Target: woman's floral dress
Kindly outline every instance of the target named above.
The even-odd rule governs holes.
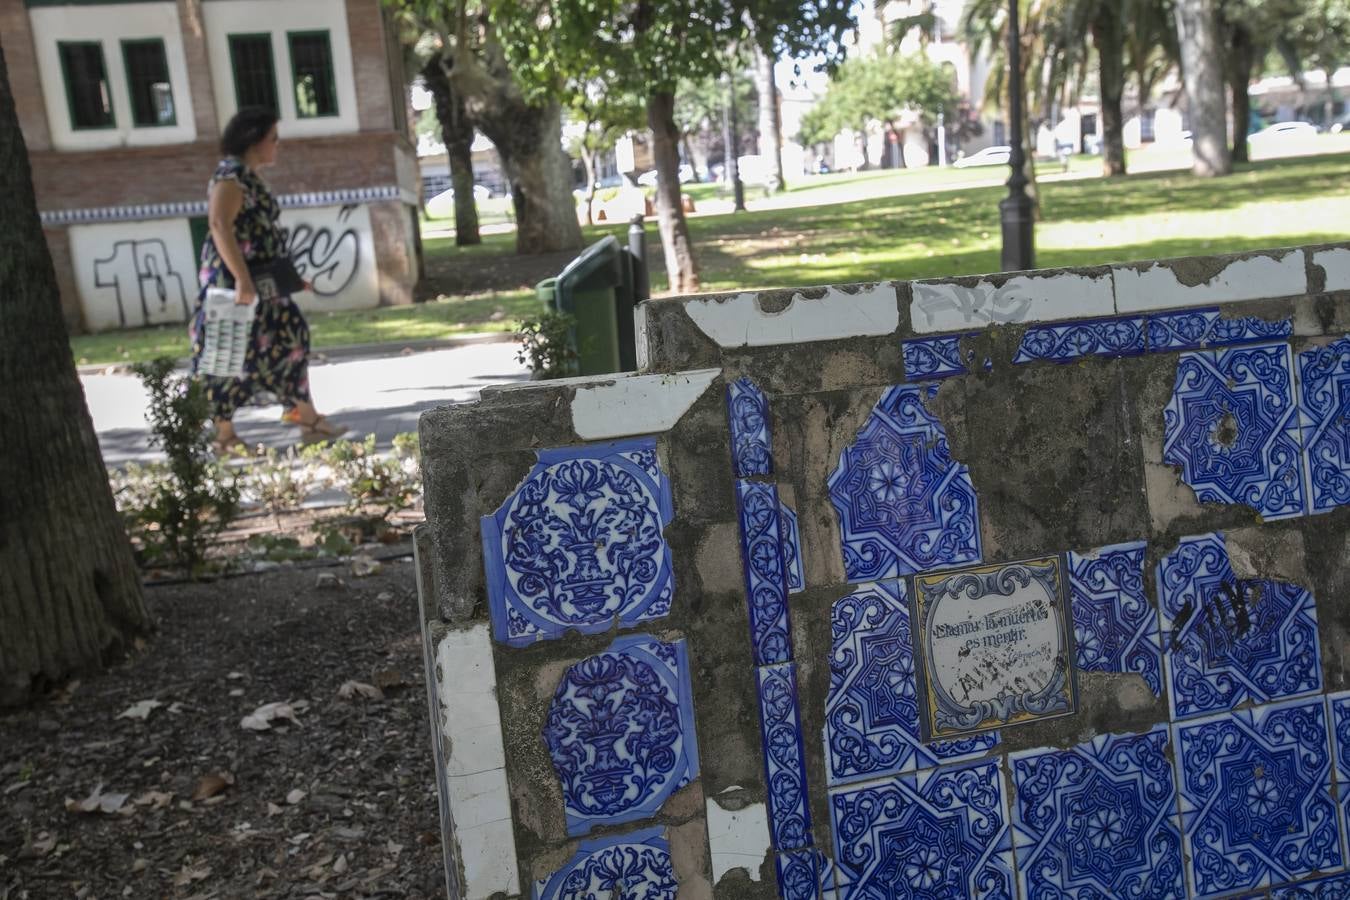
[[[227,420],[259,390],[271,391],[288,410],[297,401],[309,401],[308,359],[310,340],[308,324],[295,302],[288,296],[258,303],[242,377],[203,376],[215,417]],[[233,180],[241,187],[245,201],[234,222],[234,234],[246,262],[266,262],[285,254],[285,239],[277,223],[281,208],[261,178],[233,156],[220,162],[210,181],[207,194],[220,181]],[[202,247],[199,280],[201,288],[191,330],[194,372],[204,345],[204,298],[208,287],[234,288],[234,279],[209,233]]]

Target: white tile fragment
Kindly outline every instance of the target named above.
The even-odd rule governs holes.
[[[1350,290],[1350,248],[1339,247],[1316,251],[1312,253],[1312,262],[1324,270],[1326,276],[1324,290],[1328,292]]]
[[[669,374],[631,375],[618,376],[601,383],[592,382],[578,387],[571,405],[574,431],[584,440],[595,440],[664,432],[673,427],[720,373],[719,369],[705,369]]]
[[[970,288],[947,280],[913,282],[912,287],[911,320],[914,331],[921,334],[983,327],[990,324],[1004,324],[1113,315],[1114,311],[1111,275],[1107,273],[1093,275],[1064,271],[1046,275],[1014,275],[998,286],[986,277]]]
[[[758,293],[747,292],[724,298],[691,299],[685,302],[685,309],[692,321],[721,347],[762,346],[892,334],[898,328],[899,318],[895,287],[889,283],[856,286],[848,290],[835,286],[828,287],[820,298],[808,298],[800,292],[794,294],[781,311],[767,312],[761,308]]]
[[[712,866],[712,879],[714,886],[728,871],[740,867],[747,871],[751,880],[760,881],[760,868],[771,849],[767,809],[765,803],[753,803],[735,811],[723,809],[713,797],[706,801],[708,834]]]
[[[1156,262],[1142,268],[1131,266],[1113,266],[1116,291],[1116,309],[1121,313],[1300,295],[1308,291],[1303,253],[1291,250],[1281,256],[1260,255],[1234,260],[1206,282],[1193,285],[1183,284],[1167,264]]]

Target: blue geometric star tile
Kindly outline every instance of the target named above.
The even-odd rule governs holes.
[[[1154,314],[1146,317],[1147,349],[1151,352],[1201,348],[1220,314],[1218,307],[1204,308]]]
[[[732,443],[733,466],[736,477],[744,478],[756,475],[770,475],[773,471],[768,408],[766,398],[754,382],[747,377],[743,377],[730,383],[727,388],[727,404]]]
[[[1012,900],[1016,896],[1005,790],[997,761],[970,765],[948,766],[834,791],[830,795],[838,900],[890,900],[928,898],[980,898],[984,900]]]
[[[780,525],[782,509],[775,484],[763,482],[736,481],[741,537],[742,558],[748,602],[753,652],[756,666],[790,661],[792,654],[787,602],[788,574],[784,559],[785,546]]]
[[[960,340],[976,335],[980,332],[967,332],[928,338],[907,339],[902,345],[904,367],[907,381],[933,380],[967,373],[972,360],[966,360],[961,351]],[[990,364],[986,360],[986,369]]]
[[[812,844],[804,754],[800,724],[794,663],[786,663],[756,668],[770,824],[775,849],[782,851],[802,849]]]
[[[490,614],[496,639],[512,646],[525,646],[539,640],[559,637],[571,628],[582,633],[602,633],[612,628],[616,616],[622,628],[663,617],[670,612],[673,589],[671,554],[662,532],[674,516],[670,483],[659,467],[654,438],[644,438],[538,452],[538,461],[523,482],[493,515],[481,517],[481,528]]]
[[[785,503],[780,501],[780,526],[782,530],[782,546],[789,594],[799,592],[805,588],[798,520],[794,510]]]
[[[1319,878],[1305,880],[1297,883],[1274,888],[1269,895],[1270,900],[1345,900],[1350,897],[1350,874],[1343,873]]]
[[[597,826],[617,824],[653,816],[671,794],[698,776],[699,768],[687,654],[684,640],[669,643],[641,634],[617,638],[607,650],[575,663],[563,674],[550,705],[543,735],[562,788],[568,835],[579,836]]]
[[[1310,349],[1299,354],[1300,396],[1299,417],[1308,490],[1310,513],[1322,513],[1350,503],[1350,337],[1345,337],[1328,346]]]
[[[779,889],[779,895],[782,900],[820,900],[822,893],[822,881],[824,877],[824,868],[829,862],[819,850],[807,849],[776,854],[776,866]]]
[[[1016,799],[1012,812],[1017,865],[1023,897],[1071,897],[1077,900],[1114,900],[1118,898],[1177,898],[1185,896],[1181,841],[1176,821],[1176,790],[1168,747],[1168,726],[1160,725],[1139,735],[1103,735],[1069,750],[1031,750],[1008,755]]]
[[[917,688],[906,584],[895,580],[861,586],[832,606],[832,648],[824,736],[827,778],[830,785],[895,773],[909,772],[986,754],[999,743],[997,733],[982,733],[954,740],[925,743],[920,738]]]
[[[1198,501],[1249,505],[1267,520],[1303,515],[1305,510],[1299,429],[1294,400],[1291,351],[1285,343],[1183,353],[1179,359],[1173,395],[1165,408],[1163,462],[1181,467],[1183,481],[1193,488]]]
[[[924,400],[935,395],[937,384],[919,387],[899,386],[888,389],[856,436],[855,442],[841,453],[839,464],[828,478],[829,494],[839,519],[846,580],[857,583],[979,562],[981,555],[978,501],[966,466],[952,459],[944,427],[924,406]]]
[[[1347,838],[1350,838],[1350,692],[1342,692],[1329,695],[1330,723],[1339,809],[1342,816],[1341,823]]]
[[[1255,707],[1172,725],[1190,896],[1205,897],[1263,888],[1316,872],[1335,871],[1344,865],[1340,828],[1332,796],[1331,765],[1325,705],[1320,697]]]
[[[599,897],[621,896],[654,900],[675,900],[678,890],[667,840],[662,836],[663,828],[656,827],[620,835],[614,835],[582,842],[578,850],[561,869],[534,884],[532,900],[588,900]]]
[[[1146,542],[1141,542],[1104,547],[1086,554],[1069,553],[1069,579],[1077,664],[1080,670],[1140,674],[1158,697],[1162,695],[1162,656],[1157,612],[1146,598],[1144,588],[1144,561]]]
[[[1217,533],[1182,539],[1177,549],[1159,562],[1157,579],[1170,707],[1175,720],[1233,708],[1245,702],[1258,703],[1320,691],[1322,686],[1316,605],[1310,593],[1296,584],[1260,579],[1239,581],[1233,574],[1223,536]]]
[[[1108,318],[1079,320],[1060,324],[1031,327],[1025,332],[1013,362],[1017,364],[1040,360],[1068,363],[1085,356],[1116,357],[1139,355],[1145,351],[1145,326],[1143,317],[1112,317]]]

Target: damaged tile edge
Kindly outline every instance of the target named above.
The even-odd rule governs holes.
[[[763,346],[893,334],[899,329],[900,319],[896,284],[889,282],[792,290],[786,305],[778,311],[766,311],[761,301],[767,294],[788,292],[744,292],[727,296],[687,299],[684,303],[685,311],[696,326],[721,347]]]
[[[705,800],[707,828],[711,861],[711,879],[714,886],[729,872],[738,868],[746,871],[751,881],[762,881],[760,866],[772,852],[767,804],[763,802],[748,803],[739,809],[726,809],[714,796]]]
[[[1310,248],[1306,251],[1312,264],[1322,270],[1323,279],[1321,290],[1325,293],[1350,290],[1350,247],[1341,246],[1314,250]]]
[[[913,332],[920,335],[1027,322],[1047,322],[1114,315],[1115,309],[1112,271],[1105,267],[1084,269],[1043,269],[1009,274],[929,280],[912,282],[911,323]]]
[[[571,404],[573,429],[581,440],[598,440],[670,431],[721,373],[721,369],[699,369],[668,374],[632,374],[598,380],[593,378],[577,386]]]
[[[1115,283],[1115,310],[1121,314],[1251,300],[1299,296],[1307,293],[1308,282],[1303,253],[1299,248],[1268,250],[1229,256],[1192,257],[1119,264],[1112,267]],[[1174,266],[1179,263],[1195,263],[1200,261],[1223,264],[1206,279],[1193,284],[1183,282]]]

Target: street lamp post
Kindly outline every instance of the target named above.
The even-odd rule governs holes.
[[[1020,23],[1017,0],[1009,0],[1010,18],[1008,33],[1010,69],[1010,176],[1007,182],[1009,193],[999,204],[1002,229],[1002,246],[1001,267],[1004,272],[1031,269],[1034,265],[1034,233],[1033,204],[1025,189],[1028,182],[1024,169],[1026,160],[1023,143],[1023,80],[1020,55]]]

